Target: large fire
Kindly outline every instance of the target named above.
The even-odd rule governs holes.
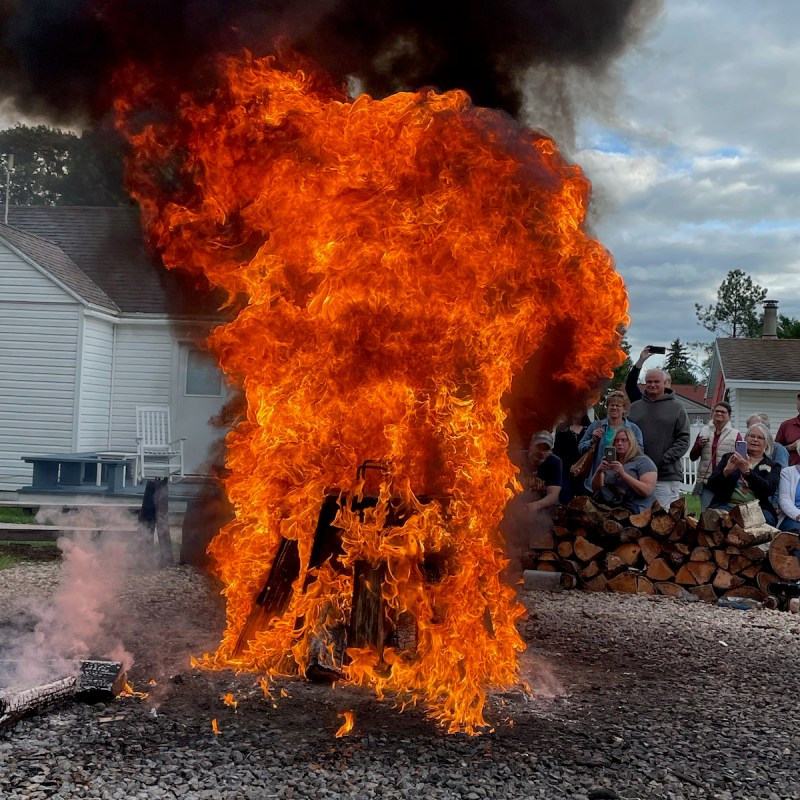
[[[182,97],[173,120],[133,124],[151,86],[136,69],[127,73],[118,94],[119,123],[133,142],[129,179],[150,236],[168,266],[196,270],[244,302],[238,317],[213,331],[208,343],[228,377],[245,391],[248,417],[227,436],[227,492],[237,514],[210,546],[227,597],[227,629],[208,666],[254,670],[270,674],[303,673],[320,641],[333,658],[332,630],[347,624],[353,611],[354,576],[364,564],[383,579],[377,591],[391,620],[414,618],[414,647],[348,645],[342,679],[393,695],[402,703],[422,701],[451,731],[480,729],[487,690],[519,683],[518,656],[524,645],[514,625],[523,609],[501,577],[507,561],[498,527],[516,484],[505,425],[512,380],[548,340],[560,358],[554,370],[533,375],[543,423],[552,423],[551,410],[588,397],[620,361],[618,329],[626,322],[626,294],[609,255],[583,228],[590,186],[578,168],[566,163],[549,137],[520,127],[504,114],[473,106],[465,93],[424,90],[376,100],[364,94],[353,100],[308,66],[247,55],[220,59],[215,91]],[[278,552],[285,542],[297,541],[300,568],[284,609],[239,641]],[[342,492],[333,525],[340,534],[340,555],[308,567],[318,516],[332,489]],[[366,458],[382,462],[376,501],[360,505]],[[440,569],[434,581],[424,566],[433,556]]]

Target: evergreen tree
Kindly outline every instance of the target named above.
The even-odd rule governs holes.
[[[664,369],[670,373],[673,384],[687,384],[695,386],[698,385],[698,381],[693,372],[689,350],[687,346],[681,343],[680,339],[676,338],[671,344],[667,351]]]
[[[720,286],[717,293],[717,302],[704,307],[699,304],[695,304],[697,318],[701,325],[719,337],[745,338],[759,336],[761,331],[761,325],[758,307],[766,298],[767,290],[753,282],[752,278],[739,269],[730,271]]]

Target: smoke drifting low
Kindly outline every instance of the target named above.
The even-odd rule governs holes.
[[[400,90],[431,86],[441,90],[464,88],[476,104],[519,114],[532,69],[580,68],[596,78],[637,38],[660,5],[660,0],[471,0],[312,0],[299,3],[288,0],[3,0],[0,21],[0,104],[9,102],[20,112],[62,122],[99,119],[109,104],[109,79],[117,67],[130,62],[156,64],[180,86],[191,86],[202,79],[201,63],[212,53],[238,51],[246,47],[259,56],[273,49],[280,37],[322,65],[338,81],[356,78],[361,88],[378,97]]]

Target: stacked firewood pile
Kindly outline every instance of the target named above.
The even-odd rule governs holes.
[[[676,597],[695,596],[703,601],[716,603],[720,598],[733,596],[772,603],[768,591],[771,584],[800,579],[800,546],[796,535],[779,532],[765,523],[758,507],[742,506],[728,513],[710,508],[697,517],[686,515],[683,498],[674,502],[668,511],[655,504],[653,509],[640,513],[597,506],[589,497],[579,497],[557,511],[551,534],[538,541],[538,547],[529,551],[523,561],[523,569],[562,573],[562,585],[596,591],[660,594]]]

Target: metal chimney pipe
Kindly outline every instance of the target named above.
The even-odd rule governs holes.
[[[764,310],[762,334],[762,339],[777,339],[777,315],[778,301],[772,300],[765,300],[763,304]]]

